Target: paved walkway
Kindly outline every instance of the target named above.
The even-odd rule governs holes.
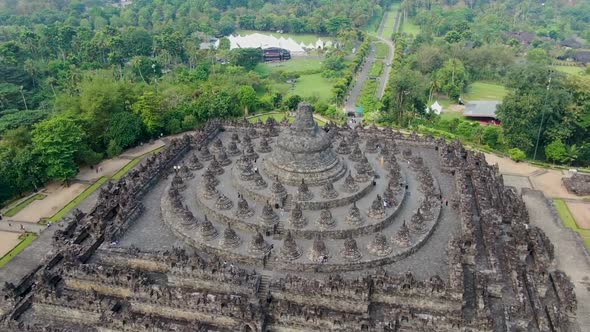
[[[0,232],[0,257],[2,257],[12,250],[13,248],[19,244],[21,240],[19,238],[22,233],[16,232],[2,232],[4,231]]]
[[[39,191],[47,196],[44,199],[32,201],[29,205],[12,217],[5,217],[0,224],[0,231],[6,228],[8,223],[23,223],[27,230],[36,231],[36,226],[30,225],[26,225],[26,223],[36,224],[39,220],[51,217],[95,182],[102,177],[110,177],[128,164],[132,159],[146,154],[165,145],[165,140],[178,136],[178,134],[157,140],[150,144],[144,144],[126,151],[121,156],[110,159],[104,160],[97,165],[92,169],[88,167],[83,167],[69,186],[56,182],[51,183]]]
[[[0,224],[0,257],[8,252],[21,241],[17,238],[24,232],[33,232],[41,235],[34,241],[21,253],[12,259],[7,265],[0,269],[0,284],[7,282],[15,283],[38,266],[52,247],[54,231],[64,226],[62,222],[48,226],[36,224],[40,219],[50,217],[65,206],[99,178],[105,176],[110,177],[122,168],[133,159],[146,154],[165,145],[168,140],[181,135],[175,135],[160,139],[151,144],[145,144],[129,150],[119,157],[102,161],[97,169],[83,168],[76,177],[70,186],[66,187],[58,183],[51,183],[40,191],[48,196],[41,200],[35,200],[12,218],[4,217]],[[95,204],[99,192],[95,192],[77,206],[86,212]]]
[[[362,66],[360,71],[356,75],[354,84],[350,92],[348,99],[346,100],[344,108],[346,113],[355,111],[357,103],[357,101],[365,82],[369,76],[370,69],[375,60],[375,49],[374,45],[371,45],[369,53],[366,58]]]
[[[354,112],[356,108],[358,99],[365,83],[369,77],[370,69],[375,61],[376,53],[375,43],[373,43],[360,71],[356,74],[354,85],[351,90],[348,98],[345,103],[344,108],[345,112]],[[397,15],[397,12],[387,12],[383,17],[376,35],[372,35],[388,46],[389,50],[384,70],[380,79],[380,86],[377,95],[380,100],[382,98],[391,72],[391,67],[394,57],[395,44],[388,38],[383,37],[385,23],[388,15],[395,14]],[[399,17],[395,24],[395,30],[397,31],[399,24]]]
[[[391,33],[398,31],[399,25],[399,15],[396,19],[394,26],[394,31],[384,31],[384,26],[388,16],[391,15],[398,15],[398,11],[393,12],[387,12],[384,16],[376,36],[375,37],[388,46],[388,54],[382,75],[380,78],[380,86],[378,91],[377,96],[380,100],[383,97],[387,84],[389,81],[390,75],[395,54],[395,44],[390,38]]]
[[[580,228],[590,229],[590,202],[584,199],[567,191],[561,180],[565,177],[569,177],[573,174],[567,170],[549,169],[538,167],[525,163],[517,163],[509,159],[492,154],[485,153],[486,159],[490,164],[498,164],[500,171],[504,176],[504,181],[506,185],[514,186],[516,189],[529,188],[542,191],[548,197],[554,199],[564,199],[577,224]]]
[[[579,238],[574,232],[562,226],[560,221],[551,210],[546,197],[540,191],[529,191],[525,190],[523,196],[525,202],[530,216],[530,222],[544,231],[554,245],[555,251],[555,263],[557,268],[565,272],[570,278],[574,284],[578,303],[577,318],[582,331],[590,331],[590,258]]]
[[[7,217],[2,222],[16,222],[16,221],[32,223],[36,223],[43,218],[48,218],[52,216],[85,190],[89,185],[82,182],[73,183],[66,187],[60,183],[54,182],[47,185],[41,192],[46,195],[45,199],[32,201],[29,205],[12,217]]]
[[[13,233],[17,233],[30,232],[40,234],[48,226],[35,223],[24,221],[19,221],[13,220],[11,221],[6,221],[0,222],[0,233],[4,233],[6,232]]]

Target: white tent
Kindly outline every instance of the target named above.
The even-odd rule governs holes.
[[[324,45],[323,41],[320,39],[318,39],[315,44],[315,47],[319,49],[323,49]]]
[[[278,38],[274,36],[257,33],[253,33],[245,36],[237,35],[231,35],[227,37],[230,42],[230,49],[241,48],[259,48],[277,47],[286,49],[293,53],[305,53],[304,47],[303,47],[291,38],[285,38],[282,36]],[[219,47],[219,39],[214,46]]]
[[[441,114],[443,110],[442,106],[437,102],[439,101],[435,101],[431,106],[426,108],[426,113],[430,113],[430,111],[434,112],[434,114],[439,115]]]

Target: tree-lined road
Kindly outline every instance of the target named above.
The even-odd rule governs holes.
[[[383,17],[376,34],[370,36],[377,38],[378,42],[382,42],[388,46],[388,53],[383,72],[380,78],[380,85],[376,95],[380,100],[383,96],[391,71],[391,64],[393,63],[395,52],[395,44],[390,38],[391,34],[399,29],[400,18],[399,11],[394,12],[386,12]],[[344,110],[346,113],[355,111],[361,91],[366,81],[369,77],[370,70],[375,61],[376,53],[376,42],[371,44],[371,48],[365,60],[361,69],[357,74],[354,84],[344,105]],[[384,31],[388,16],[393,14],[397,15],[395,21],[393,31]]]
[[[375,60],[375,54],[376,52],[374,43],[373,45],[372,43],[369,53],[366,57],[361,69],[356,75],[354,85],[350,91],[348,99],[346,100],[344,108],[346,113],[350,112],[354,112],[356,108],[357,101],[365,82],[368,78],[371,67]]]
[[[377,96],[380,100],[382,98],[386,87],[388,82],[392,67],[391,66],[393,62],[395,54],[395,43],[391,39],[391,34],[399,30],[400,18],[400,11],[397,11],[394,26],[394,30],[387,35],[388,32],[384,30],[384,26],[388,16],[394,13],[388,11],[384,16],[382,20],[381,24],[375,37],[388,46],[388,54],[387,58],[382,75],[380,79],[380,86],[378,91]],[[384,37],[384,32],[386,34]]]

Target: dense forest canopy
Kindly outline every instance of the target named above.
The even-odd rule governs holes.
[[[590,162],[590,69],[576,58],[575,54],[588,53],[590,37],[590,1],[452,1],[405,0],[401,5],[403,20],[417,24],[420,28],[413,34],[403,32],[393,36],[398,46],[394,73],[383,101],[379,121],[383,123],[395,123],[401,126],[426,126],[441,134],[451,133],[462,139],[498,150],[513,151],[522,159],[526,156],[546,161],[578,166],[587,166]],[[502,126],[481,126],[476,122],[445,116],[438,117],[425,112],[428,105],[438,98],[447,99],[457,102],[473,82],[490,83],[505,88],[507,92],[497,113]],[[577,74],[566,74],[559,71],[559,64]]]
[[[190,129],[212,117],[242,116],[245,110],[256,111],[270,110],[297,104],[276,91],[274,85],[287,77],[279,72],[267,78],[251,71],[260,58],[254,50],[200,50],[200,44],[212,38],[230,34],[239,29],[251,29],[329,35],[351,48],[363,28],[373,19],[379,19],[389,0],[298,1],[225,0],[135,0],[122,6],[118,1],[94,0],[0,0],[0,202],[41,185],[48,180],[68,180],[75,175],[80,165],[94,165],[103,158],[116,155],[141,141]],[[319,109],[334,110],[323,103]]]
[[[201,49],[201,43],[242,30],[281,31],[287,33],[311,33],[336,39],[344,47],[327,55],[321,75],[333,80],[333,95],[328,102],[311,99],[319,112],[342,117],[337,106],[345,97],[357,70],[371,47],[364,30],[378,22],[394,0],[138,0],[124,2],[109,0],[0,0],[0,202],[53,180],[70,180],[81,165],[91,165],[146,140],[191,129],[212,117],[243,116],[245,111],[254,112],[293,107],[301,97],[278,92],[277,85],[295,78],[295,74],[279,71],[264,74],[253,70],[261,57],[251,49],[230,49],[225,38],[219,50]],[[379,102],[382,122],[404,126],[433,120],[423,113],[427,102],[434,94],[444,94],[456,100],[474,80],[487,80],[517,86],[520,66],[534,64],[542,69],[538,75],[548,75],[545,70],[551,59],[572,57],[571,50],[560,46],[572,38],[586,44],[590,38],[590,1],[443,0],[404,0],[400,5],[404,19],[412,19],[421,29],[416,35],[394,35],[398,46],[394,73],[384,98]],[[541,150],[568,150],[567,160],[580,163],[590,159],[590,146],[585,138],[590,134],[587,80],[555,75],[552,105],[561,109],[547,113],[551,125],[543,132]],[[538,108],[527,108],[528,113],[518,111],[523,98],[535,98],[536,105],[542,104],[543,80],[537,80],[535,91],[512,88],[500,113],[507,125],[505,129],[481,130],[481,136],[497,137],[490,146],[518,147],[531,154],[530,140],[539,117]],[[533,119],[525,134],[519,131],[518,123],[526,123],[527,119]],[[442,121],[442,126],[457,128],[456,122]],[[354,48],[358,51],[345,62],[344,58]],[[528,41],[519,40],[521,33],[532,38]],[[472,127],[460,124],[466,132]]]

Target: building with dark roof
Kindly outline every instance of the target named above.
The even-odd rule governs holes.
[[[283,61],[291,59],[291,54],[289,50],[281,48],[275,47],[271,47],[267,48],[263,48],[263,58],[265,62],[268,61]]]
[[[590,62],[590,51],[588,50],[578,50],[575,54],[574,58],[576,62],[578,62],[584,64],[589,64]]]
[[[467,104],[464,113],[463,111],[463,116],[474,120],[487,121],[493,121],[497,120],[496,114],[497,106],[501,104],[501,101],[472,101]]]
[[[510,32],[506,34],[506,38],[509,39],[513,38],[519,41],[521,44],[530,45],[535,38],[536,38],[536,34],[532,32]]]

